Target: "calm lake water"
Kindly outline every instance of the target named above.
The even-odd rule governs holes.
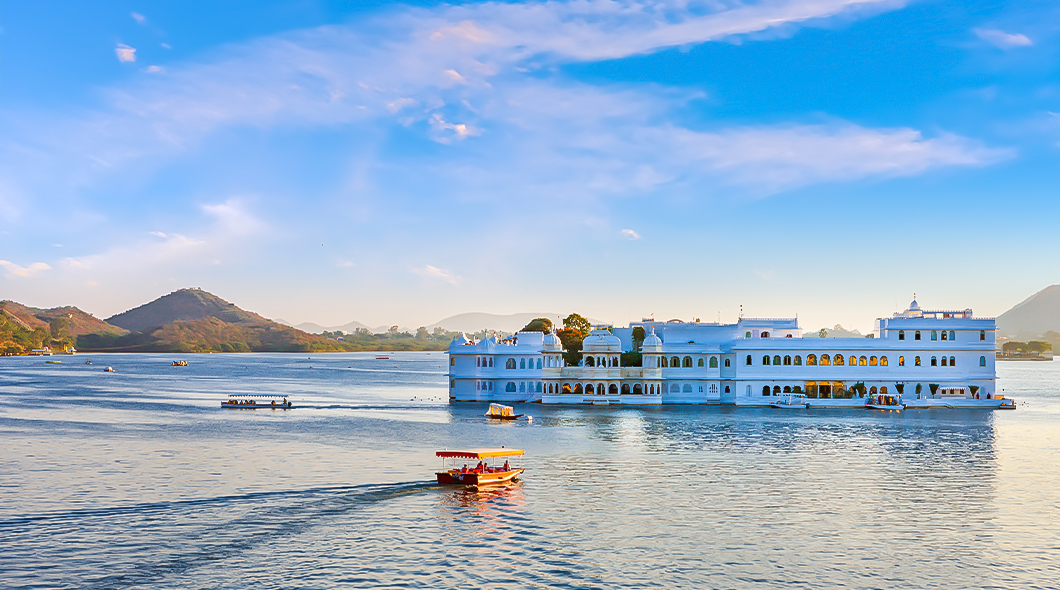
[[[786,411],[698,406],[649,409],[520,407],[534,418],[532,423],[486,424],[483,405],[447,405],[444,354],[398,353],[383,361],[370,354],[314,355],[188,355],[189,367],[170,367],[171,357],[152,355],[78,355],[55,365],[38,358],[1,358],[0,366],[0,588],[330,588],[334,587],[785,588],[1057,588],[1060,582],[1060,363],[999,363],[1000,386],[1020,403],[1017,411]],[[433,485],[438,449],[502,445],[527,449],[525,480],[501,491],[471,492]],[[287,393],[298,407],[288,411],[220,410],[219,401],[232,393]]]

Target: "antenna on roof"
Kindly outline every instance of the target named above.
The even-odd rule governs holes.
[[[743,318],[743,306],[741,303],[740,308],[739,317],[742,318]]]

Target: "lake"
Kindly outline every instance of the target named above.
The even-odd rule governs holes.
[[[444,353],[393,353],[388,361],[371,354],[91,355],[43,358],[0,357],[0,588],[336,588],[340,587],[759,588],[1056,588],[1060,570],[1060,363],[998,362],[1000,387],[1018,402],[1017,411],[927,410],[895,413],[858,410],[787,411],[709,406],[647,408],[519,406],[533,422],[487,423],[482,404],[448,405]],[[477,492],[435,486],[436,449],[502,445],[526,449],[524,480],[505,489]],[[230,393],[288,394],[297,407],[290,410],[222,410],[218,404]],[[177,357],[190,361],[187,367],[169,366]]]

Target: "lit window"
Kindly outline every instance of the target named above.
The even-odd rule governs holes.
[[[450,357],[450,366],[455,366],[455,357]]]
[[[830,366],[831,362],[830,356],[827,354],[823,354],[820,358],[820,365],[823,366]]]
[[[834,366],[844,366],[845,362],[843,355],[836,354],[834,360]],[[854,357],[851,357],[851,364],[854,364]]]
[[[868,362],[867,358],[865,356],[861,356],[858,360],[858,365],[861,366],[867,366]]]
[[[919,356],[916,356],[914,360],[914,366],[921,366],[921,360]]]
[[[901,356],[899,357],[898,366],[905,366],[905,363],[904,356]]]
[[[869,359],[869,366],[878,366],[878,361],[877,357],[873,356],[872,355]]]
[[[801,366],[802,364],[802,360],[801,356],[797,355],[794,358],[794,365],[797,366]]]
[[[948,335],[947,331],[942,331],[941,334],[941,340],[946,341],[948,340]]]
[[[888,357],[884,356],[880,358],[880,365],[883,366],[888,366]]]
[[[807,356],[806,361],[806,365],[809,366],[816,366],[817,364],[817,356],[812,354]]]

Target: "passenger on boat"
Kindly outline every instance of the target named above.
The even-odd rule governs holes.
[[[484,464],[481,460],[474,469],[474,473],[483,473],[485,468]]]
[[[503,471],[506,472],[511,471],[509,462],[506,458],[506,460],[503,466]]]

